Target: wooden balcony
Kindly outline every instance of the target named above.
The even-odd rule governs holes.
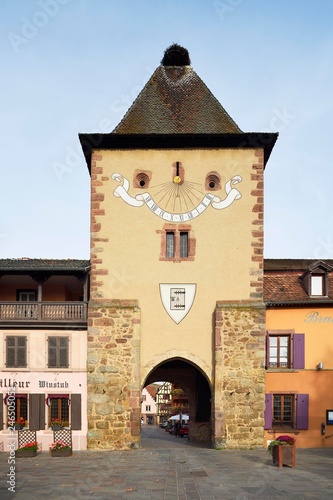
[[[15,325],[19,326],[33,325],[63,325],[67,324],[71,326],[77,325],[81,327],[87,325],[87,303],[83,302],[0,302],[0,326],[8,325],[12,327]]]

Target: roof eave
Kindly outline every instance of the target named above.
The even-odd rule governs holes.
[[[272,150],[278,137],[278,133],[259,133],[212,134],[106,134],[87,134],[83,133],[79,134],[79,138],[81,145],[87,164],[89,172],[91,171],[91,157],[94,150],[108,149],[113,150],[140,149],[193,149],[197,148],[214,149],[264,149],[264,167],[270,156]]]
[[[301,307],[299,306],[304,307],[308,306],[309,307],[313,307],[314,305],[319,306],[332,306],[333,304],[333,300],[329,300],[324,301],[322,300],[316,301],[318,300],[311,301],[307,300],[299,301],[266,301],[264,300],[266,307]]]

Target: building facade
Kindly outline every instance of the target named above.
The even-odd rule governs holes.
[[[243,133],[191,67],[187,50],[175,45],[165,52],[162,62],[116,129],[110,134],[79,134],[91,177],[91,277],[88,336],[88,413],[89,427],[88,448],[93,449],[130,449],[140,445],[140,400],[142,387],[158,380],[166,380],[181,387],[189,398],[191,428],[190,440],[207,440],[215,447],[234,448],[263,445],[265,377],[265,308],[263,300],[263,172],[278,134],[268,133]]]
[[[87,377],[86,370],[87,348],[87,317],[89,261],[26,259],[2,259],[0,263],[0,375],[0,444],[5,452],[11,438],[17,439],[17,432],[9,437],[9,428],[16,424],[16,428],[35,430],[41,450],[47,450],[53,441],[53,425],[56,423],[71,431],[73,449],[86,449],[87,421]]]
[[[141,423],[158,414],[160,422],[171,414],[174,401],[182,412],[185,398],[189,412],[189,440],[205,441],[215,448],[238,448],[261,447],[282,433],[296,436],[298,447],[333,447],[333,398],[332,387],[333,261],[294,260],[264,260],[263,175],[278,134],[242,132],[192,68],[187,50],[175,45],[166,50],[163,60],[118,126],[111,134],[79,134],[91,178],[91,261],[68,260],[4,259],[0,261],[0,433],[0,446],[6,450],[9,417],[8,402],[15,400],[15,422],[38,433],[38,441],[45,451],[53,440],[52,422],[59,421],[72,432],[73,449],[125,450],[140,447]],[[158,381],[167,381],[156,395],[157,411],[145,408],[142,394],[152,396],[145,388]],[[172,394],[173,387],[180,390],[176,400]]]
[[[267,308],[266,315],[266,364],[265,439],[266,443],[282,434],[286,434],[296,437],[297,447],[314,448],[333,447],[333,373],[332,362],[333,342],[332,338],[333,316],[333,261],[321,261],[293,259],[267,260],[265,262],[265,300]]]
[[[141,398],[142,398],[141,409],[141,422],[144,426],[146,424],[153,425],[158,423],[157,407],[156,400],[156,395],[159,388],[156,384],[152,384],[143,388]]]

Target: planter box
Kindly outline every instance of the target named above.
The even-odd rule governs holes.
[[[62,450],[60,449],[58,450],[50,450],[52,458],[53,457],[67,457],[72,455],[72,449],[66,449]]]
[[[296,447],[294,444],[293,446],[287,445],[276,445],[273,449],[273,463],[279,465],[277,466],[282,467],[284,465],[292,467],[295,467],[296,457]]]
[[[20,450],[22,451],[17,451],[15,452],[16,458],[23,458],[34,457],[37,455],[37,451],[33,450]]]

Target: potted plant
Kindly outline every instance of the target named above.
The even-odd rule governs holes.
[[[51,456],[56,457],[62,457],[71,456],[72,454],[72,448],[61,441],[58,441],[51,444],[50,449]]]
[[[59,430],[63,428],[63,424],[62,420],[57,419],[53,418],[52,417],[50,424],[52,429],[55,430]]]
[[[286,435],[280,435],[276,439],[271,441],[268,446],[268,452],[272,455],[274,464],[278,464],[280,468],[284,465],[287,465],[293,467],[295,466],[296,448],[296,438]]]
[[[21,445],[16,451],[16,458],[25,457],[33,457],[37,455],[38,446],[38,442],[37,441],[35,442],[31,442],[24,445]]]
[[[18,417],[20,418],[15,421],[15,430],[19,430],[23,429],[23,428],[25,425],[25,419],[22,417]]]

